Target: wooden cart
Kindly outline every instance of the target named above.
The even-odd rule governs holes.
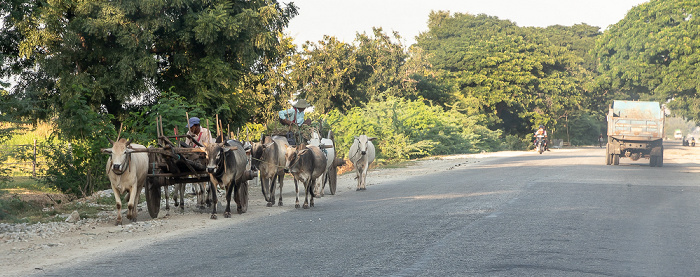
[[[147,206],[149,214],[152,218],[157,218],[160,209],[161,199],[161,187],[179,184],[206,182],[210,181],[209,175],[206,171],[207,160],[205,150],[196,147],[192,148],[184,144],[184,139],[188,138],[200,147],[205,147],[189,135],[163,136],[162,118],[157,119],[157,146],[144,149],[135,149],[135,152],[147,152],[149,157],[149,166],[145,191]],[[176,142],[171,141],[173,138]]]

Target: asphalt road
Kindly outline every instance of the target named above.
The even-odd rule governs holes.
[[[401,181],[376,184],[361,192],[352,191],[322,198],[311,210],[299,209],[197,233],[174,240],[160,241],[135,251],[96,258],[78,267],[58,268],[45,271],[41,275],[72,276],[443,276],[700,276],[700,188],[694,163],[677,162],[667,155],[663,168],[649,167],[647,159],[634,162],[622,158],[620,166],[604,166],[604,149],[587,148],[568,151],[556,150],[539,155],[533,152],[515,157],[493,159]],[[673,142],[666,150],[681,146]]]

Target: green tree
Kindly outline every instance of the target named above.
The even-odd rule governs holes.
[[[308,42],[303,45],[301,51],[292,57],[288,80],[294,82],[286,87],[295,88],[288,93],[298,92],[314,104],[316,109],[323,113],[336,109],[345,112],[350,109],[387,96],[395,96],[414,100],[421,99],[435,102],[440,105],[450,102],[450,97],[445,87],[441,85],[422,50],[416,48],[409,51],[399,42],[402,37],[396,32],[391,36],[385,34],[381,28],[373,28],[373,35],[358,34],[352,44],[341,42],[334,37],[327,36],[317,43]]]
[[[294,66],[289,78],[294,83],[293,87],[297,88],[301,95],[314,105],[315,109],[323,113],[336,108],[342,111],[346,111],[367,101],[366,93],[358,89],[357,78],[361,69],[358,59],[355,46],[342,42],[331,36],[324,36],[323,40],[317,43],[311,42],[304,43],[300,52],[293,57],[291,62]]]
[[[535,125],[542,124],[552,127],[569,111],[588,107],[590,98],[597,93],[586,88],[591,84],[593,73],[587,70],[591,62],[585,50],[591,43],[591,38],[598,35],[596,27],[581,25],[571,27],[555,26],[549,28],[519,27],[512,22],[485,15],[453,14],[443,11],[430,13],[427,31],[418,36],[416,45],[428,53],[431,64],[440,71],[446,83],[450,85],[455,98],[459,101],[455,107],[470,115],[481,115],[491,128],[503,130],[507,134],[528,134]]]
[[[38,115],[46,119],[62,108],[67,101],[76,95],[84,96],[87,104],[94,112],[114,114],[117,121],[123,121],[130,111],[155,103],[160,91],[172,90],[192,101],[203,104],[208,114],[218,114],[226,121],[242,124],[249,116],[254,103],[242,95],[240,87],[246,75],[258,73],[252,70],[262,57],[277,55],[280,33],[297,11],[294,5],[283,7],[273,0],[237,1],[103,1],[79,2],[62,0],[49,2],[19,1],[0,6],[5,17],[5,30],[18,30],[6,35],[14,37],[13,43],[5,43],[10,49],[2,49],[6,53],[16,53],[3,74],[17,73],[12,70],[29,61],[37,73],[20,76],[19,84],[13,94],[22,99],[38,101],[46,112]],[[58,121],[65,120],[59,116]]]
[[[47,166],[46,175],[42,177],[42,182],[50,187],[54,187],[65,193],[82,197],[90,195],[95,191],[109,188],[109,184],[105,170],[106,156],[100,153],[100,149],[109,146],[107,138],[114,138],[117,134],[113,125],[108,123],[114,116],[107,114],[103,114],[92,111],[85,97],[80,95],[76,95],[66,100],[64,111],[62,115],[68,119],[58,123],[57,130],[62,130],[53,134],[56,139],[51,138],[41,143],[40,152],[46,159]],[[70,128],[65,125],[75,125]]]
[[[668,105],[675,112],[692,119],[700,119],[700,111],[697,92],[700,85],[697,81],[697,77],[700,73],[700,66],[697,62],[700,56],[700,2],[688,0],[656,0],[642,4],[631,9],[623,20],[613,25],[597,40],[594,53],[599,61],[600,83],[619,99],[671,101]]]
[[[128,137],[133,141],[149,146],[155,146],[157,141],[158,126],[157,120],[162,119],[163,125],[163,133],[167,136],[175,135],[175,129],[177,129],[177,134],[182,135],[186,134],[188,130],[188,117],[199,117],[201,121],[201,126],[209,128],[214,127],[211,131],[212,136],[216,136],[216,119],[210,116],[206,116],[203,108],[201,104],[196,104],[173,92],[163,92],[154,106],[142,107],[138,112],[132,112],[130,116],[124,122],[125,130],[128,130]]]

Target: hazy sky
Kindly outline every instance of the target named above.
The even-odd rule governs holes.
[[[353,41],[357,32],[371,34],[372,27],[382,27],[387,34],[397,30],[407,45],[414,43],[416,35],[427,30],[427,20],[431,10],[444,10],[453,13],[485,14],[513,21],[519,26],[531,26],[544,27],[552,25],[570,25],[583,23],[604,28],[621,20],[631,8],[649,0],[343,0],[293,0],[299,11],[299,15],[291,20],[286,33],[294,37],[297,45],[309,40],[314,42],[322,39],[324,35],[331,35],[348,43]],[[288,3],[290,0],[282,0],[279,2]]]

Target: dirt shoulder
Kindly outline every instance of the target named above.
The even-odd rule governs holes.
[[[0,233],[0,252],[3,257],[0,261],[0,276],[19,276],[33,274],[41,274],[44,268],[81,262],[102,254],[124,251],[186,234],[191,235],[202,230],[234,224],[242,224],[251,219],[283,213],[294,209],[294,184],[288,175],[283,190],[284,206],[267,207],[261,193],[260,187],[255,180],[250,183],[248,212],[241,215],[235,214],[230,218],[223,218],[223,209],[219,209],[219,220],[210,220],[209,215],[212,210],[200,211],[194,209],[191,195],[183,214],[172,206],[168,214],[162,205],[158,219],[150,219],[144,203],[140,203],[139,221],[131,224],[125,217],[123,226],[114,226],[116,216],[114,211],[107,211],[102,218],[95,220],[82,220],[77,223],[43,223],[55,225],[47,231],[29,234],[22,238],[22,231]],[[535,154],[532,152],[498,152],[481,154],[446,156],[411,162],[408,166],[400,168],[387,168],[371,170],[368,175],[368,191],[371,191],[371,186],[387,182],[407,179],[413,176],[444,171],[463,166],[469,166],[485,162],[493,162],[500,158]],[[337,194],[350,193],[355,192],[356,182],[354,173],[350,172],[338,177]],[[666,152],[667,158],[671,155],[685,162],[696,163],[695,157],[700,148],[692,152],[686,148]],[[329,195],[326,188],[326,196],[316,200],[317,206],[338,196]],[[580,151],[580,149],[561,149],[551,151]]]

